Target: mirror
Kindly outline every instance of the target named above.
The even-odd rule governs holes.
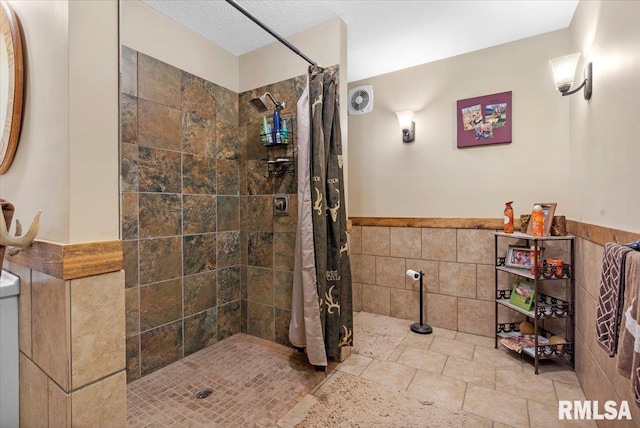
[[[18,144],[21,125],[22,113],[24,72],[21,35],[18,21],[12,9],[6,1],[0,0],[0,27],[2,34],[2,39],[0,43],[0,124],[3,124],[0,151],[0,174],[4,174],[9,168],[13,160]]]

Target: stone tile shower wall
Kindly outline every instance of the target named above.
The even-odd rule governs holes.
[[[239,133],[242,146],[240,189],[241,196],[242,262],[242,285],[243,329],[249,334],[289,346],[288,333],[291,309],[291,298],[293,282],[293,269],[297,216],[297,186],[295,173],[278,176],[269,176],[267,166],[268,149],[261,145],[259,131],[259,117],[273,115],[273,109],[260,114],[251,107],[250,99],[260,96],[268,91],[280,102],[285,102],[286,106],[282,117],[292,117],[295,124],[296,104],[306,84],[306,75],[304,75],[239,94]],[[289,194],[290,204],[289,216],[273,216],[273,198],[276,193]],[[273,157],[284,156],[286,148],[271,148]]]
[[[124,247],[127,342],[127,377],[130,382],[241,330],[241,245],[238,116],[238,94],[123,46],[121,85],[121,230]]]

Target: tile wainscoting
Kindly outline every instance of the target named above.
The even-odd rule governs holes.
[[[598,427],[637,427],[640,420],[640,407],[636,406],[629,380],[619,374],[617,368],[617,357],[610,358],[605,350],[596,341],[596,315],[599,293],[601,269],[605,243],[610,242],[628,243],[640,239],[640,234],[628,232],[576,222],[568,222],[568,231],[577,236],[576,245],[576,313],[575,317],[576,327],[576,372],[588,400],[598,400],[601,404],[608,400],[616,401],[618,408],[622,400],[628,401],[633,421],[605,420],[598,421]]]
[[[125,321],[125,293],[121,241],[68,245],[40,242],[13,257],[6,256],[4,268],[20,277],[19,316],[20,381],[20,426],[30,427],[35,426],[65,427],[76,426],[126,426]]]
[[[350,241],[353,276],[353,294],[354,309],[394,317],[415,320],[419,320],[419,282],[407,277],[404,272],[409,269],[424,271],[425,321],[433,326],[490,337],[493,335],[495,287],[494,248],[493,232],[498,227],[492,219],[437,220],[439,225],[432,227],[426,222],[402,220],[411,226],[371,226],[367,224],[384,224],[378,219],[354,218]],[[505,311],[500,315],[503,322],[516,320],[511,313]],[[386,224],[399,224],[396,220]],[[477,225],[485,225],[483,230]]]

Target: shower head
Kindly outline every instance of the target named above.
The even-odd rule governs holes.
[[[272,95],[267,91],[266,93],[259,97],[250,100],[251,105],[259,112],[264,112],[268,110],[268,106],[267,97],[274,103],[277,109],[284,109],[285,105],[284,103],[280,103],[274,99]]]

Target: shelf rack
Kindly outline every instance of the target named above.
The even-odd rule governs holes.
[[[573,371],[575,364],[574,346],[575,330],[574,316],[575,312],[575,280],[574,276],[575,266],[575,237],[571,235],[538,237],[518,232],[509,234],[502,232],[494,232],[495,276],[495,323],[496,327],[495,340],[495,349],[499,344],[499,339],[515,335],[521,335],[517,323],[498,323],[498,307],[502,306],[524,315],[528,321],[532,322],[537,333],[534,337],[534,346],[522,348],[521,353],[534,359],[534,371],[538,375],[539,361],[543,359],[566,359]],[[498,256],[498,247],[499,239],[525,240],[527,247],[533,246],[536,254],[545,241],[570,241],[569,255],[570,263],[565,263],[560,272],[556,272],[556,267],[547,266],[545,262],[533,273],[528,269],[513,268],[505,265],[506,257]],[[532,280],[535,296],[532,310],[525,310],[509,302],[512,290],[499,289],[499,272],[507,273]],[[553,334],[544,329],[544,321],[548,319],[565,319],[565,333],[567,342],[562,344],[549,344],[547,340]],[[543,281],[552,283],[563,282],[569,285],[566,294],[570,297],[566,300],[540,292],[540,287]]]
[[[296,157],[297,151],[295,143],[294,116],[291,114],[281,114],[281,120],[286,121],[287,125],[287,132],[282,130],[259,134],[261,143],[267,150],[267,158],[263,159],[267,164],[268,176],[282,176],[288,174],[295,174],[296,168]],[[269,117],[268,123],[272,124],[272,120]]]

